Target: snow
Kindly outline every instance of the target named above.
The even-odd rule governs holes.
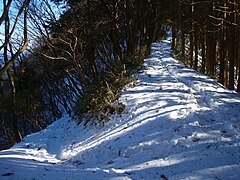
[[[152,52],[149,58],[145,60],[144,67],[138,75],[138,79],[135,87],[129,87],[123,92],[119,101],[127,105],[123,115],[113,115],[108,123],[103,127],[84,127],[76,124],[74,120],[67,116],[55,122],[43,131],[25,137],[23,141],[6,150],[0,152],[0,179],[117,179],[190,179],[240,179],[240,95],[226,89],[221,85],[208,77],[197,72],[187,67],[182,63],[174,59],[170,50],[170,39],[152,44]]]

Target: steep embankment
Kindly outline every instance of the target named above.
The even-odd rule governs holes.
[[[20,143],[8,150],[0,151],[0,179],[172,179],[240,179],[240,98],[239,94],[229,91],[211,79],[189,68],[171,57],[170,41],[166,40],[152,45],[152,55],[145,60],[144,67],[138,75],[137,85],[133,88],[129,88],[122,94],[120,101],[126,104],[125,114],[112,116],[110,121],[102,128],[79,127],[68,117],[60,119],[45,130],[27,137]]]

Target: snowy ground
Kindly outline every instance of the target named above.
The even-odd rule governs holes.
[[[170,41],[166,40],[159,43],[153,44],[151,56],[145,60],[144,67],[138,76],[137,86],[124,92],[120,100],[126,104],[126,112],[121,116],[117,115],[103,128],[85,128],[77,125],[68,117],[63,118],[53,124],[43,131],[27,136],[24,141],[7,150],[0,152],[0,179],[130,179],[167,179],[171,180],[188,179],[240,179],[240,94],[229,91],[208,77],[198,73],[172,58],[170,48]]]

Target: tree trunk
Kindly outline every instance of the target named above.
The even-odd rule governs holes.
[[[198,68],[198,43],[197,28],[195,23],[194,28],[194,48],[195,56],[194,65],[194,69],[197,70]]]
[[[127,42],[127,47],[128,55],[132,55],[134,52],[136,47],[135,46],[135,37],[133,33],[134,33],[134,26],[133,22],[134,23],[132,19],[131,20],[130,10],[131,12],[131,7],[130,0],[126,0],[126,28],[127,34],[126,32],[127,38],[126,36]]]
[[[193,38],[193,28],[190,33],[190,67],[193,67],[193,62],[194,64],[193,59],[193,50],[194,52],[193,45],[194,45]]]
[[[215,39],[214,32],[208,32],[207,37],[207,47],[206,51],[207,55],[207,71],[208,75],[212,77],[213,78],[215,78],[216,77],[215,70],[216,49],[216,44]]]
[[[202,49],[201,53],[202,59],[202,63],[201,72],[204,73],[205,73],[206,63],[206,30],[204,26],[202,37],[201,35],[201,45]]]
[[[229,34],[228,43],[229,41],[228,49],[229,47],[228,53],[229,51],[228,55],[229,63],[229,84],[228,88],[232,90],[234,90],[234,72],[235,56],[236,47],[235,44],[235,27],[230,27]]]
[[[229,89],[234,90],[235,86],[235,71],[234,73],[235,68],[235,64],[237,55],[236,56],[237,44],[237,35],[236,37],[237,31],[237,25],[236,27],[237,21],[237,9],[236,0],[234,0],[233,4],[230,4],[231,8],[232,11],[230,15],[230,19],[229,19],[232,24],[230,25],[229,30],[229,46],[228,44],[229,50]]]
[[[181,55],[180,59],[181,58],[180,60],[184,62],[185,62],[185,26],[184,22],[185,16],[185,11],[184,7],[185,8],[183,3],[181,1],[179,5],[180,11],[180,21],[181,37]]]
[[[176,44],[176,29],[175,25],[172,25],[172,29],[171,27],[172,33],[172,38],[171,49],[174,50],[175,50]]]
[[[227,66],[226,61],[226,47],[225,49],[226,45],[225,46],[226,42],[226,34],[225,30],[224,23],[222,23],[223,25],[221,30],[219,46],[221,47],[219,47],[220,63],[220,67],[219,82],[224,85],[226,86],[227,73],[226,68],[227,70],[226,64]]]
[[[181,32],[181,59],[184,63],[185,61],[185,34],[183,30]]]
[[[122,55],[120,45],[120,29],[119,14],[118,1],[116,1],[114,8],[114,25],[113,34],[114,40],[113,38],[114,53],[114,57],[115,61],[121,60],[122,59]]]
[[[10,120],[12,121],[13,131],[15,136],[15,140],[16,142],[20,142],[22,138],[21,139],[21,135],[19,131],[17,118],[16,113],[16,90],[13,77],[12,76],[9,68],[6,69],[8,78],[9,84],[11,88],[11,106],[12,108],[10,114]],[[5,64],[7,64],[9,63],[8,56],[8,47],[7,47],[9,43],[9,39],[10,21],[8,13],[8,11],[5,18],[5,36],[4,53],[4,60]],[[4,5],[6,5],[5,3]]]

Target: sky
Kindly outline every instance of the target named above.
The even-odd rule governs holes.
[[[20,36],[18,35],[19,31],[19,29],[20,29],[18,25],[17,26],[12,36],[13,37],[18,41],[22,41],[22,30],[20,30],[21,35]],[[17,12],[13,5],[14,5],[14,1],[13,0],[10,10],[10,18],[14,18],[14,17],[17,13]],[[0,42],[0,46],[1,45],[4,39],[4,21],[0,27],[0,40],[2,40],[2,42]],[[53,8],[55,13],[57,14],[59,14],[59,11],[57,10],[57,6],[55,5],[50,1],[49,1]],[[29,42],[28,46],[31,46],[34,42],[31,37],[31,35],[29,32],[28,35]],[[1,0],[0,1],[1,1],[0,6],[0,16],[2,15],[3,11],[3,4]],[[0,61],[4,58],[1,58],[2,54],[3,54],[3,50],[1,50],[0,53]],[[31,29],[30,27],[30,23],[28,23],[29,27],[28,29],[30,30]],[[9,24],[13,25],[13,21]],[[37,3],[40,2],[36,0],[35,2]],[[18,22],[18,24],[20,23],[22,22]],[[58,17],[60,15],[57,15],[57,16]],[[19,46],[15,47],[18,48],[18,47]]]
[[[4,30],[4,26],[2,24],[0,27],[0,40],[5,39],[4,38],[3,34]],[[0,3],[0,17],[2,15],[3,9],[3,5],[4,4]],[[2,53],[0,50],[0,63],[1,61]],[[1,41],[0,41],[0,45],[2,45]],[[1,67],[1,66],[0,65],[0,67]]]
[[[0,3],[0,17],[2,15],[3,11],[3,5],[4,4]],[[2,34],[1,34],[4,30],[4,27],[2,26],[0,26],[0,33],[1,31],[0,35],[0,40],[2,38]]]
[[[13,18],[15,19],[15,17],[18,12],[16,9],[15,7],[14,9],[14,4],[15,2],[13,1],[10,7],[9,14],[10,19],[14,19]],[[4,34],[5,30],[4,29],[5,27],[4,22],[3,22],[0,27],[0,40],[2,40],[2,41],[0,44],[1,46],[4,39]],[[22,38],[18,36],[18,32],[19,26],[17,25],[12,36],[13,38],[17,39]],[[3,11],[3,4],[1,1],[0,6],[0,16],[2,15]],[[13,27],[14,22],[15,21],[10,21],[10,32],[11,30],[12,25]],[[1,52],[0,50],[0,57],[3,53],[3,48]],[[20,18],[18,24],[21,23],[21,19]],[[14,43],[13,44],[14,46]],[[18,49],[18,46],[17,47]]]

